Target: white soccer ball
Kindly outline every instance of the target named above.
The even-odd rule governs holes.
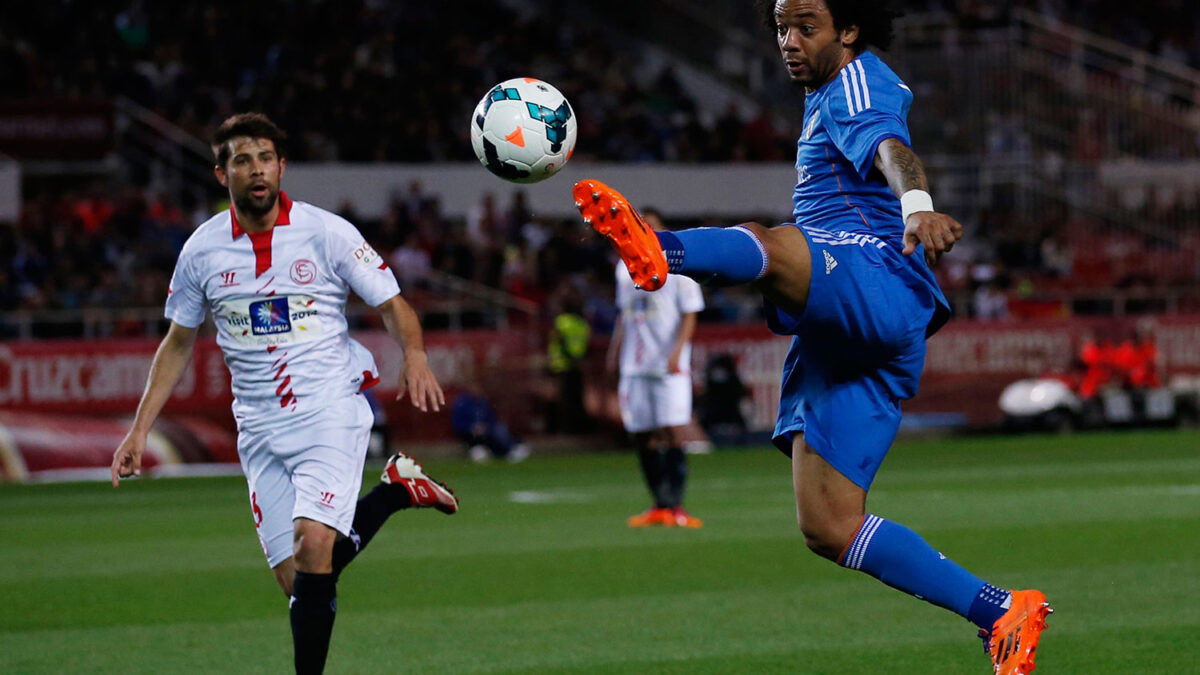
[[[533,78],[514,78],[498,84],[484,96],[474,111],[471,122],[471,142],[477,158],[492,173],[508,181],[519,183],[532,183],[546,179],[561,169],[573,154],[577,135],[577,124],[572,108],[563,95],[553,86]]]

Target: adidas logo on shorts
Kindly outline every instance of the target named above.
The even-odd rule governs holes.
[[[838,263],[827,250],[823,251],[825,263],[825,271],[827,275],[831,273],[834,268],[838,265]]]

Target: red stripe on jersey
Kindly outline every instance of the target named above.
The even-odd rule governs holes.
[[[255,277],[258,277],[271,268],[272,262],[272,249],[271,245],[274,228],[261,232],[247,233],[251,240],[255,256],[256,267],[255,268]]]
[[[290,383],[290,374],[281,382],[277,389],[276,394],[278,396],[282,396],[285,388],[287,388]]]
[[[287,366],[287,362],[281,365],[276,374],[272,379],[274,380],[279,378],[283,373]]]
[[[290,211],[293,202],[286,193],[281,191],[278,198],[279,210],[273,227],[263,232],[245,232],[238,222],[235,209],[231,205],[231,234],[233,239],[237,239],[243,233],[248,234],[251,240],[256,259],[256,266],[255,277],[260,276],[271,267],[271,242],[274,226],[290,225]]]
[[[274,352],[278,347],[277,345],[270,345],[266,347],[267,352],[270,353]]]
[[[386,263],[381,262],[378,268],[378,269],[383,270],[387,270],[388,268],[386,264]]]
[[[288,404],[294,402],[295,398],[292,391],[290,390],[281,398],[280,407],[282,408],[287,407]]]
[[[380,383],[380,379],[368,370],[363,370],[363,376],[364,380],[360,386],[359,391],[364,391]]]
[[[280,207],[275,224],[276,225],[290,225],[290,210],[293,203],[286,193],[281,191],[278,199]],[[236,239],[245,232],[237,220],[236,211],[231,204],[230,210],[231,214],[231,238]]]

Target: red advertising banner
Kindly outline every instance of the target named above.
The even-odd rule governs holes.
[[[1121,341],[1139,325],[1135,320],[1094,320],[1074,319],[993,323],[954,321],[931,339],[920,394],[904,406],[906,413],[954,413],[971,423],[988,424],[999,420],[998,394],[1010,382],[1067,366],[1088,334]],[[157,339],[115,339],[107,340],[55,340],[0,343],[0,411],[79,416],[129,416],[136,408],[158,343]],[[427,350],[432,368],[447,391],[449,404],[456,389],[474,381],[492,396],[500,414],[519,434],[538,430],[545,403],[556,395],[552,380],[543,372],[541,334],[530,331],[476,331],[427,334]],[[740,376],[750,391],[754,412],[749,422],[752,430],[770,430],[777,408],[780,370],[791,339],[774,335],[758,324],[741,326],[701,325],[694,343],[693,372],[697,384],[702,386],[704,366],[713,355],[727,353],[734,357]],[[166,416],[204,418],[231,430],[229,374],[212,339],[198,341],[194,357],[165,409]],[[394,401],[401,365],[400,350],[385,333],[369,332],[355,335],[374,353],[381,370],[381,383],[375,390],[398,442],[450,438],[449,410],[422,415],[406,401]],[[1151,323],[1167,377],[1200,375],[1200,316],[1157,318]],[[613,383],[602,376],[603,349],[597,349],[589,358],[589,401],[601,400]]]
[[[19,341],[0,343],[0,410],[82,415],[132,415],[140,398],[158,345],[158,339],[129,339]],[[427,335],[426,346],[429,362],[444,388],[451,390],[473,380],[499,391],[517,391],[531,383],[530,355],[540,353],[535,334],[524,332],[478,331]],[[198,339],[192,359],[164,409],[165,415],[182,414],[205,416],[232,425],[230,375],[214,339]],[[381,380],[375,391],[389,415],[389,422],[411,422],[417,439],[445,437],[449,431],[448,413],[444,411],[430,419],[416,419],[410,404],[394,401],[402,365],[401,349],[385,332],[366,332],[354,336],[375,354]],[[499,402],[515,415],[522,410],[521,396],[513,396]]]
[[[930,340],[919,395],[904,404],[905,413],[947,413],[959,416],[971,424],[992,424],[1002,419],[998,403],[1001,391],[1012,381],[1068,368],[1088,335],[1118,343],[1131,336],[1140,325],[1153,332],[1162,360],[1161,365],[1168,378],[1200,375],[1200,316],[1179,316],[1148,319],[1082,319],[1003,322],[952,321]],[[741,378],[752,393],[755,415],[749,422],[752,430],[770,430],[774,427],[782,364],[791,339],[773,335],[761,326],[700,326],[693,350],[693,370],[699,385],[704,363],[714,354],[725,352],[735,357]]]
[[[53,413],[80,413],[92,415],[132,414],[143,390],[158,343],[157,339],[106,339],[102,340],[49,340],[0,343],[0,409]],[[167,405],[166,411],[203,411],[221,409],[228,411],[232,398],[229,387],[229,377],[220,352],[213,340],[197,341],[194,355]]]
[[[19,158],[49,158],[75,160],[102,158],[114,145],[114,116],[111,102],[106,100],[83,101],[60,99],[42,100],[12,100],[0,101],[0,152]]]

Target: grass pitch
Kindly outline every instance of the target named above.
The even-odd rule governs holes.
[[[342,578],[328,673],[990,673],[973,627],[962,619],[808,554],[795,527],[788,462],[774,450],[752,449],[691,458],[688,506],[706,522],[703,530],[627,529],[623,520],[647,504],[632,453],[532,458],[524,464],[479,466],[459,461],[429,462],[430,472],[454,486],[464,504],[453,518],[431,511],[398,513]],[[1182,673],[1200,670],[1200,433],[1169,431],[1045,437],[971,438],[901,443],[885,463],[868,502],[869,511],[910,525],[940,550],[997,585],[1041,588],[1057,608],[1038,654],[1039,673]],[[240,478],[132,480],[115,491],[103,484],[0,486],[0,673],[282,673],[291,667],[286,601],[273,583],[254,535],[244,484]]]

